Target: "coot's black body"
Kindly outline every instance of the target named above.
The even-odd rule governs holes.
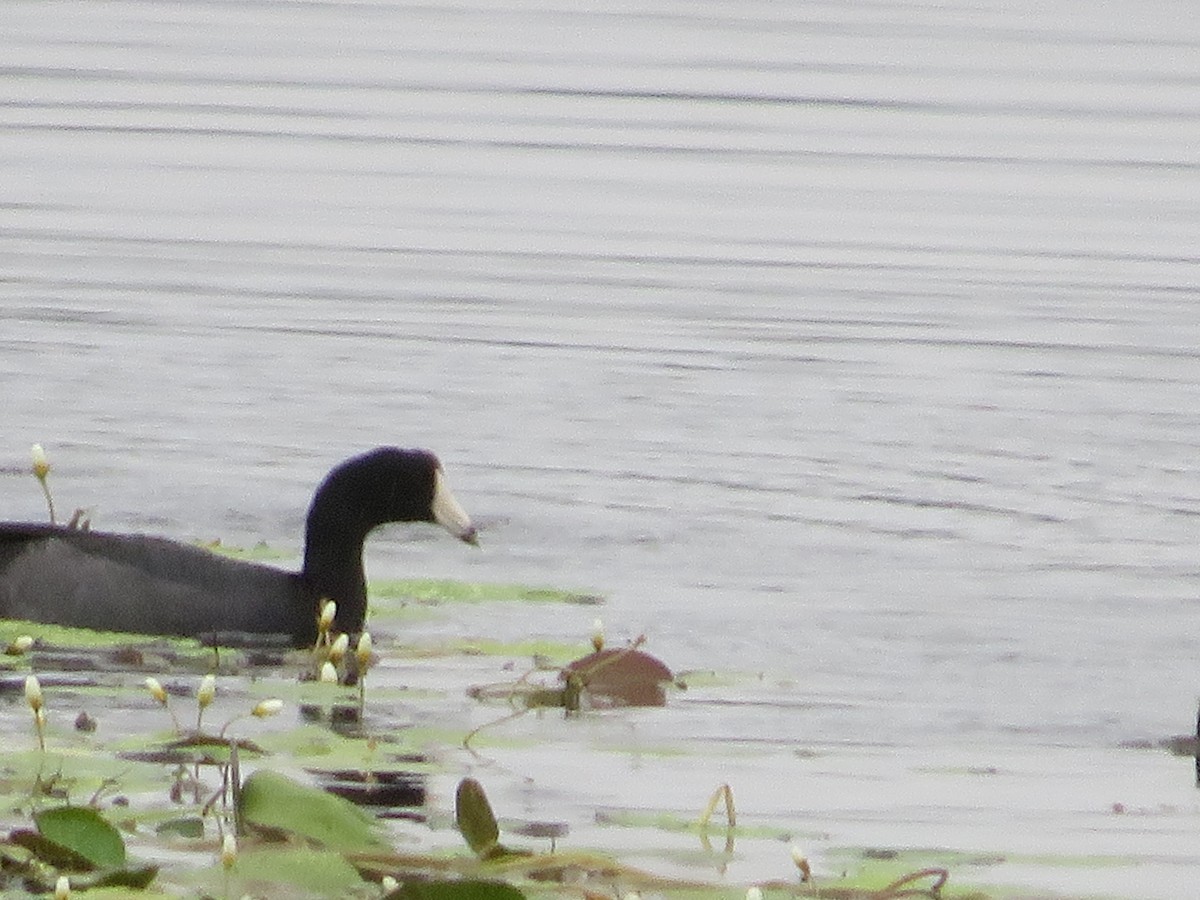
[[[332,470],[316,491],[307,516],[303,570],[295,574],[260,564],[224,558],[193,546],[158,537],[87,531],[45,524],[0,523],[0,617],[140,633],[197,636],[215,633],[283,634],[299,647],[315,639],[318,605],[325,597],[338,602],[337,630],[355,632],[362,628],[366,607],[366,587],[362,559],[364,539],[373,528],[386,522],[425,521],[438,523],[460,539],[474,544],[475,528],[444,485],[438,458],[428,451],[383,447],[346,461]]]

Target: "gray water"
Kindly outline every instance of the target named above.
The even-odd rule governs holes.
[[[417,529],[388,529],[369,546],[369,574],[541,583],[600,592],[610,641],[646,633],[649,648],[676,668],[763,672],[772,702],[691,710],[694,735],[894,748],[917,757],[934,745],[1096,753],[1190,729],[1199,688],[1200,362],[1200,19],[1187,3],[673,3],[606,8],[544,3],[8,2],[0,13],[0,482],[4,519],[44,517],[26,454],[35,440],[52,452],[59,503],[91,507],[97,527],[296,545],[311,488],[329,466],[352,452],[386,442],[435,448],[460,499],[484,528],[482,553]],[[596,610],[523,611],[481,610],[480,633],[586,637]],[[1187,766],[1161,762],[1182,829],[1194,830],[1197,808]]]

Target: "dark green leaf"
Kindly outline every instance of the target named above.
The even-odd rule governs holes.
[[[191,816],[166,821],[157,826],[156,833],[162,836],[176,836],[188,838],[204,838],[204,822],[199,816]]]
[[[276,889],[269,895],[275,897],[301,896],[350,897],[363,896],[356,890],[362,886],[362,879],[357,870],[349,864],[341,853],[292,845],[260,845],[239,854],[235,869],[238,878],[265,885],[274,884]],[[279,889],[284,885],[293,885],[301,889],[289,891]]]
[[[498,846],[499,831],[496,819],[484,790],[477,780],[470,778],[466,778],[459,782],[456,794],[456,824],[471,850],[481,858],[486,859],[494,853]]]
[[[40,811],[33,816],[38,830],[43,837],[76,853],[97,867],[117,868],[124,865],[126,857],[125,844],[119,832],[94,809],[87,807],[64,806]]]
[[[92,862],[73,850],[48,839],[35,831],[24,829],[19,829],[9,833],[8,842],[12,845],[22,847],[43,863],[55,868],[81,872],[90,871],[96,867]]]
[[[331,849],[343,851],[363,851],[378,850],[383,844],[376,832],[375,819],[349,802],[319,789],[304,785],[269,770],[259,769],[246,779],[241,789],[239,808],[243,821],[250,825],[293,834],[312,840]]]
[[[91,882],[89,889],[109,887],[120,887],[138,890],[145,890],[158,874],[158,866],[143,866],[135,868],[124,868],[114,871],[104,873]]]
[[[415,880],[406,882],[399,888],[387,895],[387,900],[525,900],[525,896],[520,890],[502,882],[482,880],[420,881]]]

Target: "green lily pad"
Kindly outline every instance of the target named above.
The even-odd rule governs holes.
[[[352,895],[363,880],[356,869],[340,853],[329,850],[314,850],[310,848],[270,846],[257,848],[239,855],[234,869],[237,878],[265,884],[282,884],[299,886],[305,896],[320,895],[335,897]]]
[[[131,890],[137,892],[136,897],[144,897],[143,893],[158,874],[158,866],[142,866],[138,867],[126,868],[101,873],[88,883],[87,890],[91,898],[101,898],[105,896],[128,897]]]
[[[260,561],[276,561],[294,558],[299,555],[297,551],[270,547],[265,541],[260,541],[252,547],[247,547],[225,544],[219,538],[212,540],[198,540],[193,542],[195,546],[205,549],[217,555],[241,560]]]
[[[371,582],[370,591],[372,597],[401,599],[426,604],[500,602],[566,603],[571,604],[594,605],[602,603],[604,599],[594,594],[515,584],[478,583],[441,579],[405,579]]]
[[[34,636],[36,643],[31,653],[43,652],[47,647],[63,646],[90,648],[103,648],[131,646],[160,648],[167,653],[193,654],[200,649],[194,639],[186,638],[148,635],[70,627],[26,620],[6,619],[0,628],[0,645],[6,645],[20,635]]]
[[[26,829],[15,829],[7,837],[7,845],[21,848],[41,862],[56,869],[80,872],[92,871],[95,867],[92,862],[70,848],[48,839],[36,832]]]
[[[489,859],[500,849],[498,824],[483,787],[475,779],[465,778],[459,782],[456,794],[456,821],[458,828],[471,850],[482,859]]]
[[[198,816],[188,816],[168,820],[159,824],[155,830],[156,834],[163,836],[172,836],[193,839],[200,839],[204,837],[204,820]]]
[[[311,840],[332,850],[365,852],[386,846],[378,835],[375,819],[346,800],[265,769],[259,769],[246,779],[240,792],[239,813],[247,824],[272,831],[289,833]]]
[[[413,880],[405,883],[387,895],[387,900],[525,900],[525,896],[520,890],[502,882],[483,880],[451,880],[423,881]]]
[[[119,868],[125,864],[126,852],[124,841],[117,829],[95,810],[88,807],[64,806],[40,811],[33,816],[41,837],[77,854],[97,868]]]

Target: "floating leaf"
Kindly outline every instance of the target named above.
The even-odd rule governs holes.
[[[245,822],[254,826],[298,835],[338,851],[366,851],[379,849],[383,844],[376,832],[375,819],[347,801],[268,770],[259,769],[246,779],[241,789],[239,812]]]
[[[354,891],[362,885],[362,879],[357,870],[339,853],[302,847],[272,845],[267,847],[259,846],[248,852],[241,852],[238,857],[236,870],[239,878],[264,884],[295,885],[303,890],[297,891],[275,890],[270,896],[290,896],[294,895],[339,897],[362,896]]]
[[[39,860],[44,863],[55,868],[76,871],[90,871],[96,867],[92,862],[73,850],[30,830],[20,829],[11,832],[8,837],[8,843],[14,846],[22,847]]]
[[[663,706],[666,702],[665,685],[674,680],[671,670],[657,658],[639,650],[626,648],[622,649],[603,649],[576,660],[564,668],[562,678],[569,685],[578,684],[594,706]]]
[[[370,592],[372,597],[395,598],[429,604],[456,603],[504,602],[560,603],[594,605],[603,603],[603,598],[594,594],[514,584],[479,583],[437,579],[411,579],[391,581],[371,581]]]
[[[520,890],[502,882],[483,880],[454,880],[424,881],[412,880],[405,883],[387,895],[387,900],[525,900],[525,896]]]
[[[93,896],[97,896],[102,888],[128,888],[140,891],[145,890],[158,874],[158,866],[143,866],[134,868],[124,868],[114,871],[102,873],[89,883],[88,890],[93,892]]]
[[[498,841],[499,833],[497,822],[483,787],[475,779],[466,778],[459,782],[456,794],[456,824],[471,850],[483,860],[495,855],[500,849]]]
[[[190,816],[170,820],[163,822],[157,826],[156,833],[161,836],[174,836],[197,839],[204,837],[204,820],[197,816]]]
[[[40,811],[33,816],[40,835],[46,839],[79,855],[96,867],[105,868],[118,868],[124,865],[126,857],[125,843],[118,830],[95,810],[89,807],[65,806]]]

